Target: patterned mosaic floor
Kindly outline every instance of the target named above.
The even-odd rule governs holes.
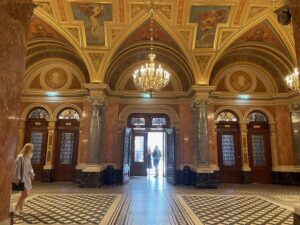
[[[14,224],[19,224],[87,224],[114,224],[112,221],[113,215],[116,211],[118,205],[120,204],[122,197],[121,195],[93,194],[52,194],[48,195],[35,195],[26,202],[26,206],[23,213],[15,216]]]
[[[294,187],[270,185],[221,185],[218,189],[208,190],[201,190],[191,187],[170,185],[163,179],[139,177],[131,179],[130,183],[126,185],[105,186],[98,189],[83,189],[72,183],[35,183],[33,191],[25,204],[24,215],[16,216],[14,224],[84,224],[127,225],[177,225],[244,224],[293,224],[293,211],[295,206],[300,206],[300,187]],[[13,194],[12,199],[12,206],[16,201],[19,194]]]
[[[208,195],[182,195],[177,197],[183,207],[193,220],[194,224],[217,225],[234,224],[238,225],[247,224],[258,224],[256,225],[265,224],[293,224],[293,214],[292,212],[269,201],[259,198],[261,197],[243,196]]]

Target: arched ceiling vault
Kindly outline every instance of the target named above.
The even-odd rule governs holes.
[[[116,90],[116,84],[125,70],[131,65],[137,62],[147,60],[150,52],[150,43],[149,39],[150,35],[150,21],[147,21],[127,38],[119,48],[116,55],[111,59],[111,63],[107,71],[104,82],[109,84],[112,90]],[[187,59],[178,45],[168,33],[155,21],[153,27],[154,44],[153,42],[154,52],[157,56],[156,63],[161,63],[169,66],[177,74],[172,74],[178,78],[184,91],[186,91],[195,83],[191,67]]]
[[[178,61],[173,65],[184,90],[194,84],[209,84],[213,80],[221,66],[230,59],[237,62],[241,59],[250,63],[256,63],[267,68],[276,81],[281,82],[285,73],[291,70],[295,61],[295,52],[292,26],[283,27],[277,21],[273,11],[282,6],[283,2],[270,0],[261,1],[253,0],[214,0],[210,1],[200,0],[190,1],[174,0],[164,0],[160,4],[154,18],[158,25],[158,33],[168,34],[164,36],[158,36],[156,45],[158,58],[166,65],[170,65],[172,58]],[[144,25],[149,18],[149,14],[145,13],[145,0],[131,1],[126,0],[98,2],[93,1],[57,0],[33,0],[37,6],[34,12],[35,16],[41,19],[62,37],[52,37],[42,36],[30,43],[28,65],[38,60],[41,54],[47,54],[45,49],[49,48],[49,54],[64,54],[68,53],[67,59],[72,60],[82,67],[85,65],[90,82],[109,83],[113,85],[121,71],[130,63],[140,59],[146,60],[147,50],[142,44],[147,44],[145,32],[139,33],[142,38],[136,40],[131,36]],[[98,15],[94,15],[96,9],[102,9]],[[285,91],[284,84],[279,90]],[[47,29],[39,32],[47,33]],[[242,55],[239,60],[237,55]]]

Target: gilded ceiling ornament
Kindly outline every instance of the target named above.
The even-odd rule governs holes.
[[[69,31],[75,39],[79,42],[80,40],[80,36],[78,28],[72,27],[67,29],[69,30]]]
[[[248,20],[252,18],[260,13],[266,9],[268,8],[265,7],[251,7],[250,11],[248,15],[248,19],[247,17]]]
[[[62,69],[60,68],[54,68],[50,70],[45,74],[45,82],[50,88],[57,89],[61,88],[67,83],[68,77],[67,73]]]
[[[219,43],[223,44],[227,39],[228,41],[228,38],[235,32],[233,31],[223,31],[221,37],[221,42]]]
[[[49,2],[41,2],[37,1],[37,3],[35,0],[34,4],[35,4],[39,7],[46,11],[47,12],[51,15],[53,15],[53,11],[51,5],[51,3]]]
[[[209,62],[209,61],[211,57],[212,56],[204,55],[202,56],[196,56],[196,60],[197,60],[199,66],[202,73],[204,72],[208,62]]]
[[[96,71],[98,70],[104,54],[100,53],[89,53],[89,55],[94,65]]]

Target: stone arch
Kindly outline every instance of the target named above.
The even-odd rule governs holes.
[[[179,117],[177,113],[174,109],[169,106],[163,105],[141,105],[137,106],[133,105],[128,105],[130,106],[127,106],[121,111],[119,115],[119,119],[123,126],[126,126],[129,115],[133,113],[162,113],[167,114],[170,120],[170,127],[174,127],[178,126],[179,121],[180,121]]]
[[[248,62],[237,62],[228,65],[222,68],[216,75],[213,79],[212,81],[212,85],[217,87],[220,82],[224,78],[228,75],[227,72],[234,71],[238,69],[244,71],[248,72],[246,73],[252,72],[254,77],[259,80],[263,83],[267,91],[267,92],[272,93],[278,92],[278,89],[276,83],[270,74],[262,67],[258,65]]]
[[[274,17],[273,15],[269,14],[266,15],[257,19],[246,26],[233,36],[230,40],[225,43],[215,55],[211,61],[210,59],[210,64],[206,74],[210,74],[205,78],[205,82],[209,84],[210,77],[215,65],[222,57],[226,50],[228,50],[233,43],[250,30],[265,20],[271,24],[275,29],[280,38],[282,39],[285,44],[285,46],[287,50],[292,58],[293,63],[297,62],[296,61],[296,54],[293,41],[283,29]]]
[[[74,63],[64,59],[58,58],[47,58],[49,59],[44,59],[35,63],[26,69],[25,73],[24,82],[24,90],[29,89],[31,83],[39,74],[44,72],[45,67],[58,67],[58,65],[62,66],[63,67],[70,67],[70,76],[75,76],[78,80],[80,83],[82,87],[84,85],[83,84],[88,82],[85,76],[81,70],[81,69],[77,67]]]
[[[247,110],[244,114],[245,122],[247,122],[247,118],[250,113],[254,111],[258,111],[264,114],[268,120],[268,123],[271,124],[275,124],[275,121],[273,115],[266,109],[262,107],[252,107],[248,109]]]
[[[103,82],[107,73],[107,71],[110,65],[113,58],[116,54],[118,49],[122,46],[123,42],[136,30],[144,23],[150,18],[149,15],[145,14],[143,16],[136,20],[133,24],[128,27],[124,28],[124,30],[123,35],[120,36],[118,40],[115,41],[114,45],[110,46],[111,48],[108,54],[104,56],[104,57],[101,63],[99,71],[101,71],[100,77],[100,81]],[[196,66],[194,65],[198,65],[196,61],[189,52],[189,47],[186,42],[184,38],[179,33],[174,30],[176,29],[172,29],[171,25],[167,23],[164,19],[159,16],[155,14],[154,17],[154,21],[156,21],[167,33],[171,35],[173,39],[180,47],[189,64],[189,66],[192,72],[194,80],[197,81],[197,74],[200,74],[200,69]]]
[[[231,111],[235,113],[235,114],[238,118],[238,122],[240,123],[245,121],[243,115],[239,109],[233,106],[224,106],[220,107],[220,108],[216,110],[214,118],[215,122],[217,121],[217,118],[220,113],[224,111]]]
[[[64,109],[69,108],[71,108],[75,110],[79,113],[80,117],[80,120],[82,120],[82,113],[83,115],[82,109],[78,106],[74,104],[65,104],[61,105],[56,108],[55,109],[53,113],[53,116],[56,121],[58,117],[60,112]]]
[[[21,114],[21,118],[19,119],[26,121],[29,114],[33,109],[37,108],[41,108],[45,109],[48,113],[49,115],[49,119],[47,120],[51,120],[53,119],[53,115],[51,110],[49,106],[45,104],[41,103],[34,103],[32,104],[31,104],[24,109]]]
[[[93,65],[88,56],[82,49],[82,48],[79,43],[76,42],[69,33],[60,26],[57,21],[54,20],[54,18],[47,16],[38,6],[34,11],[34,15],[35,15],[41,19],[49,25],[55,30],[59,33],[65,38],[66,38],[69,43],[70,43],[72,47],[74,47],[76,51],[80,57],[84,62],[86,66],[89,73],[89,74],[93,74]]]

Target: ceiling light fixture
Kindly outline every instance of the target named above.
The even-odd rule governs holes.
[[[155,12],[155,8],[153,0],[151,0],[149,7],[145,7],[150,14],[150,54],[148,54],[149,62],[143,65],[138,69],[134,70],[133,77],[134,83],[137,88],[149,93],[151,97],[154,92],[158,91],[169,83],[170,77],[170,73],[166,70],[160,65],[156,66],[155,62],[154,61],[157,55],[153,53],[153,30],[154,32],[153,23],[153,17]]]

